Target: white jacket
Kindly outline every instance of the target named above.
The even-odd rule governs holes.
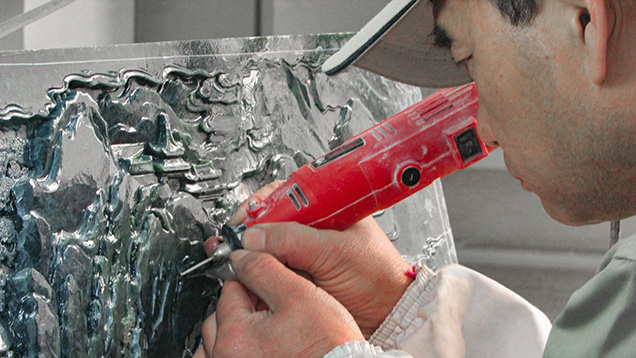
[[[434,273],[424,266],[391,313],[367,342],[350,342],[340,345],[323,358],[412,357],[442,357],[446,358],[467,357],[509,358],[514,357],[541,357],[551,328],[551,322],[542,312],[515,293],[493,280],[468,268],[458,265],[448,265]]]

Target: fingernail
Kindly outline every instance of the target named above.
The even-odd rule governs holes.
[[[257,228],[250,228],[242,233],[241,241],[244,248],[251,250],[258,251],[264,251],[265,247],[265,231],[261,229]]]

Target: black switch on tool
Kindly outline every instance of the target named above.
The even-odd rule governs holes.
[[[476,155],[481,154],[482,150],[477,137],[476,132],[474,128],[470,128],[454,137],[462,159],[464,163]]]

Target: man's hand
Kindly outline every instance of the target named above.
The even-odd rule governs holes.
[[[376,330],[398,301],[412,280],[405,274],[409,266],[373,219],[368,218],[343,231],[327,230],[317,230],[307,226],[295,223],[259,224],[243,233],[242,240],[245,249],[268,252],[290,267],[308,273],[315,284],[337,299],[353,316],[363,333],[367,338]],[[229,222],[233,225],[240,223],[246,216],[246,203],[252,200],[261,201],[281,183],[277,182],[262,188],[241,205]],[[217,238],[206,241],[206,251],[210,254],[218,242]]]
[[[290,270],[269,254],[239,250],[231,254],[232,264],[239,282],[225,281],[216,312],[205,321],[202,328],[203,348],[207,357],[221,358],[226,357],[321,357],[344,341],[360,341],[364,339],[352,316],[332,297],[309,281]],[[200,358],[203,352],[199,350],[195,356]]]

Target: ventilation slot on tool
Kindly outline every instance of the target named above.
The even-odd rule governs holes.
[[[382,127],[381,126],[377,128],[378,132],[386,138],[388,138],[389,137],[389,133]]]
[[[453,104],[447,102],[450,102],[446,99],[438,103],[433,104],[435,105],[423,107],[419,107],[415,109],[418,113],[422,119],[418,119],[415,125],[421,125],[427,122],[432,119],[436,116],[449,110],[453,108]]]
[[[385,129],[394,134],[397,133],[396,129],[388,123],[381,124]]]
[[[302,203],[306,208],[309,204],[307,197],[306,197],[301,189],[297,184],[293,184],[293,186],[292,187],[300,199]]]
[[[289,198],[290,198],[297,210],[299,210],[301,209],[301,205],[298,199],[291,190],[287,190],[286,192]]]

